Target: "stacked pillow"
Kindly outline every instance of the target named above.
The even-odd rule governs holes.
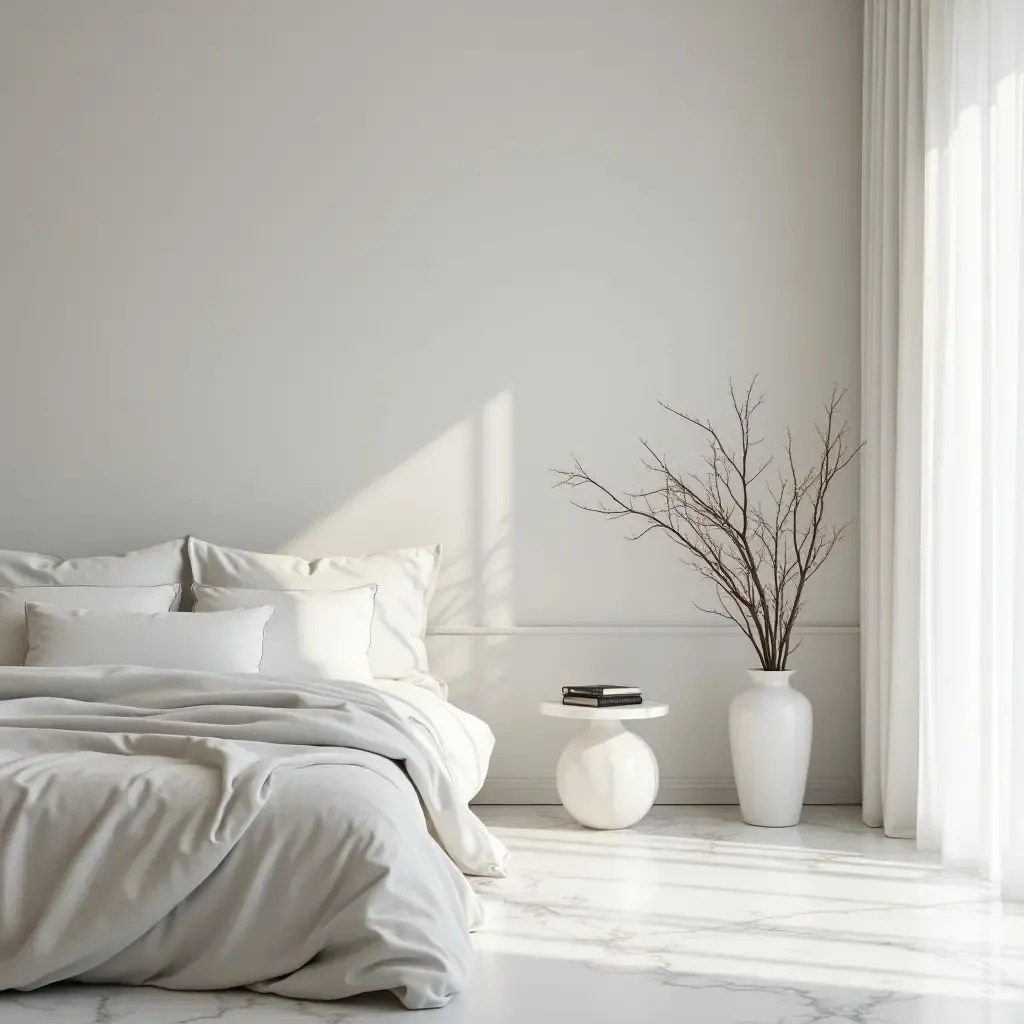
[[[180,583],[147,587],[113,587],[86,585],[17,587],[0,589],[0,665],[20,665],[25,663],[28,650],[28,627],[26,607],[62,609],[84,609],[96,612],[115,613],[170,613],[179,601],[181,592]]]
[[[355,557],[329,557],[313,560],[225,548],[192,538],[188,542],[196,615],[178,614],[184,565],[181,540],[121,555],[70,559],[0,550],[0,665],[64,666],[90,664],[131,664],[225,672],[257,672],[280,677],[300,676],[368,682],[375,678],[405,680],[439,688],[429,676],[424,640],[428,606],[436,581],[441,555],[440,545]]]
[[[29,647],[26,605],[31,604],[67,609],[83,609],[113,613],[167,613],[179,606],[183,580],[183,539],[115,556],[98,556],[70,559],[33,553],[0,550],[0,665],[24,665]]]
[[[342,594],[371,585],[376,588],[369,634],[368,655],[372,677],[386,679],[415,679],[429,671],[424,640],[429,602],[434,590],[441,557],[440,544],[357,557],[332,556],[309,561],[295,556],[257,553],[214,545],[195,538],[188,538],[188,550],[194,581],[193,589],[197,611],[246,606],[254,598],[246,592],[257,591],[260,599],[295,616],[304,611],[303,624],[328,595]],[[274,648],[275,665],[287,646],[300,646],[303,640],[301,631],[290,627],[286,635],[272,621],[268,631],[267,648]],[[297,660],[285,671],[299,668]]]

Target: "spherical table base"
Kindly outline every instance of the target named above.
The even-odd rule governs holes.
[[[644,740],[623,726],[622,721],[660,718],[668,713],[669,705],[658,702],[646,702],[640,705],[600,708],[545,702],[539,706],[544,716],[573,719],[587,723],[585,730],[568,742],[558,762],[556,779],[558,794],[566,810],[582,825],[596,829],[621,829],[630,827],[646,815],[657,796],[659,777],[658,765],[653,751]]]
[[[654,753],[644,740],[615,721],[592,721],[583,732],[569,741],[558,762],[556,779],[559,796],[566,809],[580,823],[593,829],[622,829],[633,825],[648,813],[657,794],[659,781],[658,765]]]

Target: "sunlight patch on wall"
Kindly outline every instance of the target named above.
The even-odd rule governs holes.
[[[512,578],[513,430],[513,395],[509,390],[494,396],[475,414],[459,422],[282,547],[281,551],[310,558],[331,554],[354,554],[440,542],[445,546],[442,567],[431,608],[431,625],[507,625],[513,622]]]
[[[514,624],[513,603],[513,555],[512,546],[514,425],[512,392],[505,391],[489,401],[482,411],[477,435],[478,488],[479,512],[477,518],[480,534],[476,549],[480,556],[477,572],[480,600],[479,623],[492,626],[506,626]]]

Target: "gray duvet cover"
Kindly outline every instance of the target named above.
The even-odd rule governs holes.
[[[62,980],[153,985],[184,989],[244,987],[300,998],[337,999],[368,991],[391,990],[411,1009],[444,1005],[465,983],[473,958],[468,931],[482,921],[478,900],[462,874],[503,875],[506,851],[456,795],[441,758],[367,686],[107,666],[75,669],[0,668],[0,989],[30,989]]]

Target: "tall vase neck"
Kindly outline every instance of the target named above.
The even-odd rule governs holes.
[[[755,686],[766,688],[789,688],[790,679],[795,670],[768,671],[760,670],[748,670],[748,674]]]

